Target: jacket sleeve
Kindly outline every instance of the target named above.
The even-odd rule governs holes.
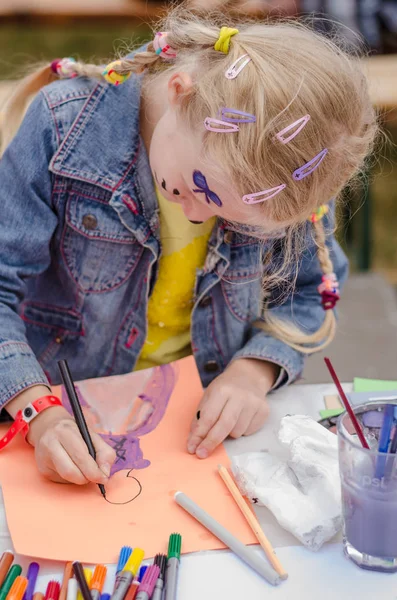
[[[48,166],[56,147],[56,135],[52,116],[46,102],[44,95],[40,93],[31,104],[16,136],[6,150],[0,162],[0,345],[0,406],[2,406],[23,390],[37,384],[49,385],[47,379],[26,339],[26,333],[24,324],[18,313],[19,306],[24,297],[26,280],[46,270],[50,262],[50,242],[57,224],[57,217],[51,205],[52,179]]]
[[[301,258],[295,286],[281,301],[277,298],[283,297],[279,289],[273,291],[268,310],[271,310],[275,317],[291,323],[307,334],[313,333],[320,328],[325,316],[325,312],[321,304],[321,298],[317,288],[321,282],[322,272],[317,255],[317,248],[310,230],[312,226],[308,223],[308,237],[310,241],[306,246]],[[256,327],[253,327],[246,345],[232,358],[253,358],[265,360],[281,366],[281,371],[273,389],[285,384],[289,384],[298,379],[303,370],[305,355],[299,352]],[[348,262],[346,257],[332,233],[334,226],[334,206],[324,218],[323,222],[327,233],[326,242],[338,281],[342,287],[348,275]],[[278,260],[282,258],[280,253]]]

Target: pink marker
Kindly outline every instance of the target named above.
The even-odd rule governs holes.
[[[149,566],[144,575],[142,582],[139,586],[137,595],[135,600],[149,600],[152,596],[154,589],[156,583],[160,573],[160,569],[157,565]]]

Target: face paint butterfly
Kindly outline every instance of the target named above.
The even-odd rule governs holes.
[[[207,202],[209,205],[211,201],[219,207],[222,207],[222,202],[215,192],[213,192],[209,189],[206,178],[200,171],[196,170],[193,173],[193,181],[195,185],[199,188],[192,191],[200,193],[204,193]]]

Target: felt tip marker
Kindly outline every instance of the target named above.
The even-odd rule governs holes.
[[[129,546],[123,546],[121,549],[116,569],[116,576],[113,591],[118,587],[120,573],[122,572],[126,564],[132,553],[132,548]]]
[[[50,581],[47,586],[46,592],[45,595],[45,600],[59,600],[60,589],[61,587],[59,582],[55,581]]]
[[[180,534],[175,533],[170,535],[168,550],[166,573],[165,600],[176,600],[177,594],[178,573],[180,560],[181,546],[182,539]]]
[[[124,600],[130,587],[133,580],[139,571],[140,566],[142,561],[144,557],[144,550],[137,548],[135,548],[132,553],[125,566],[123,570],[119,575],[117,588],[114,591],[112,595],[111,600]]]
[[[90,592],[85,573],[82,566],[80,562],[76,561],[73,564],[73,571],[77,581],[83,600],[92,600]]]
[[[157,554],[155,557],[154,562],[160,569],[159,575],[155,585],[154,591],[152,596],[152,600],[162,600],[165,578],[165,574],[167,562],[167,557],[163,554]]]
[[[95,568],[90,585],[91,596],[93,600],[100,600],[107,572],[107,568],[102,565],[97,565]]]
[[[139,586],[138,592],[135,600],[151,600],[152,596],[156,582],[159,576],[160,570],[157,565],[152,565],[147,568],[142,581]]]
[[[22,568],[19,564],[15,564],[11,566],[0,590],[0,600],[6,600],[8,594],[16,578],[22,574]]]
[[[27,577],[18,576],[14,581],[10,590],[7,596],[7,600],[22,600],[26,590],[28,583]]]
[[[24,595],[22,600],[32,600],[34,593],[37,579],[39,571],[39,565],[35,562],[31,562],[28,568],[27,575],[28,584]]]
[[[67,585],[67,600],[77,600],[78,588],[78,584],[76,579],[74,578],[70,578]]]

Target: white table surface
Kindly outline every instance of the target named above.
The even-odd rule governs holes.
[[[182,557],[177,600],[217,600],[225,598],[229,600],[272,598],[283,600],[302,598],[306,600],[350,600],[354,598],[369,600],[376,598],[383,600],[397,600],[397,575],[381,574],[361,570],[343,556],[340,537],[324,547],[315,554],[304,548],[294,537],[282,529],[268,510],[264,508],[257,508],[257,515],[266,534],[274,546],[281,561],[289,574],[289,579],[274,589],[254,573],[230,552],[226,551],[203,552]],[[271,410],[269,419],[261,431],[250,437],[227,441],[226,448],[230,456],[247,452],[275,448],[280,419],[287,414],[307,414],[318,420],[318,411],[324,407],[324,395],[335,393],[333,385],[296,385],[278,392],[271,397]],[[39,591],[44,591],[47,581],[51,578],[61,579],[63,564],[48,561],[42,564],[38,585]],[[12,542],[8,532],[2,499],[0,499],[0,551],[12,548]],[[32,559],[25,557],[16,557],[25,569]],[[109,569],[108,581],[112,582],[113,567]],[[344,385],[345,391],[351,391],[351,385]]]

